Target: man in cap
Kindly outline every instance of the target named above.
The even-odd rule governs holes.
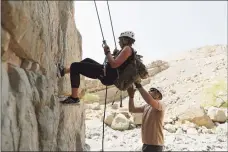
[[[153,87],[149,89],[149,91],[145,90],[140,83],[135,83],[136,87],[147,104],[144,105],[139,107],[135,107],[134,102],[134,98],[135,90],[133,86],[133,85],[127,90],[129,97],[129,112],[134,113],[143,113],[142,119],[141,134],[143,146],[142,147],[142,151],[144,152],[148,152],[163,151],[164,140],[163,127],[164,122],[162,121],[164,120],[165,106],[163,102],[161,101],[163,97],[162,90],[162,89],[157,88]]]

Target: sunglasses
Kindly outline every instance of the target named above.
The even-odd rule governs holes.
[[[155,88],[150,88],[149,90],[149,94],[151,92],[155,92],[156,94],[160,96],[161,97],[156,97],[155,99],[162,97],[162,94],[159,92],[161,91],[159,91]]]
[[[151,88],[150,87],[149,92],[160,92],[155,88]]]

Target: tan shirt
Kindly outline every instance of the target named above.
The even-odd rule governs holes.
[[[143,107],[143,111],[142,124],[141,131],[142,141],[144,144],[155,145],[164,145],[164,140],[163,129],[164,121],[163,123],[164,118],[164,114],[165,108],[164,104],[160,101],[159,104],[161,111],[158,110],[149,105],[148,104]]]

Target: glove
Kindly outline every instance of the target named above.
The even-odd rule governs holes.
[[[110,49],[108,45],[106,45],[103,47],[105,55],[107,55],[110,51]]]
[[[115,55],[120,51],[118,49],[114,49],[113,54],[114,55]]]
[[[130,98],[134,98],[134,95],[136,90],[135,90],[133,85],[132,85],[127,89],[128,95]]]
[[[137,88],[142,88],[142,85],[139,83],[135,82],[134,84],[136,87]]]
[[[140,84],[141,82],[141,78],[139,76],[135,81],[134,83]]]

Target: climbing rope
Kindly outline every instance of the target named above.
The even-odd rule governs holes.
[[[107,87],[106,85],[105,102],[104,108],[103,119],[103,126],[102,141],[102,152],[104,151],[104,125],[105,115],[106,107],[107,93]],[[103,40],[103,42],[102,46],[104,46],[106,43],[106,41],[105,41],[103,32],[100,20],[99,15],[97,8],[96,1],[94,0],[94,2],[96,10],[99,23],[102,36]],[[105,77],[106,73],[105,67],[106,69],[105,64],[107,59],[106,56],[103,64],[104,70],[104,75]]]
[[[104,37],[104,36],[101,24],[98,11],[96,3],[96,1],[94,0],[94,2],[95,6],[98,19],[99,23],[102,36],[103,40],[103,44],[105,42]]]
[[[107,94],[107,85],[106,87],[106,91],[105,95],[106,93],[105,98],[105,103],[104,108],[103,121],[103,127],[102,140],[102,152],[104,151],[104,131],[105,133],[104,126],[105,116],[106,108]]]
[[[114,39],[115,49],[117,49],[116,41],[114,31],[112,21],[111,15],[110,11],[111,13],[109,6],[108,0],[107,1],[107,5],[109,13],[110,21],[112,29],[113,39]],[[120,91],[120,107],[122,107],[122,91]],[[114,103],[113,101],[112,105]]]
[[[117,49],[116,41],[113,27],[112,20],[111,16],[110,11],[108,0],[107,1],[107,5],[109,13],[110,21],[112,29],[113,38],[114,40],[115,48]]]
[[[102,141],[102,151],[104,151],[104,130],[105,132],[104,127],[105,114],[106,110],[107,94],[107,87],[106,85],[105,102],[104,108],[103,121],[103,126]],[[106,45],[106,41],[105,41],[103,32],[100,20],[98,11],[96,3],[96,1],[94,0],[94,2],[95,6],[98,19],[99,23],[102,36],[103,40],[102,48],[103,47]],[[108,0],[107,1],[107,3],[109,14],[111,24],[113,36],[115,45],[115,48],[117,48],[115,37],[113,27],[111,16],[111,13],[110,12]],[[105,57],[103,65],[104,69],[104,76],[106,76],[106,69],[107,57]]]

